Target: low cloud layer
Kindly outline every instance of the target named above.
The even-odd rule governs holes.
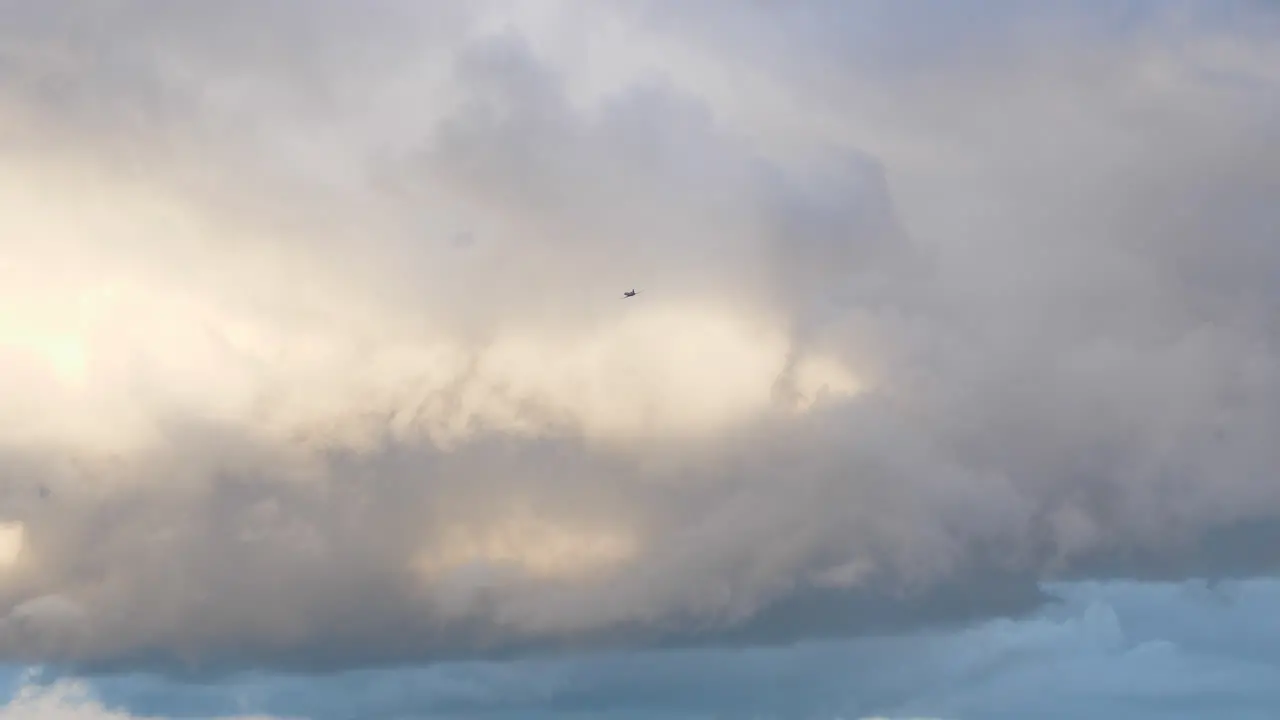
[[[975,717],[994,720],[1045,717],[1079,720],[1101,716],[1123,720],[1207,717],[1266,718],[1280,696],[1280,626],[1271,619],[1280,586],[1274,579],[1204,584],[1081,583],[1053,588],[1063,599],[1024,618],[985,621],[959,631],[924,631],[901,637],[830,640],[769,648],[600,653],[581,657],[541,658],[509,662],[436,663],[429,667],[360,670],[321,677],[252,672],[217,683],[183,683],[143,674],[96,677],[80,682],[83,693],[68,693],[78,686],[47,672],[28,672],[18,684],[11,712],[36,700],[63,705],[95,703],[140,717],[211,718],[246,715],[336,720],[353,717],[437,719],[463,717],[546,719],[589,717],[652,720],[660,718],[810,718],[816,720],[950,720]]]
[[[598,644],[743,644],[906,628],[1026,611],[1042,601],[1036,583],[1054,578],[1270,574],[1279,519],[1280,415],[1280,275],[1278,15],[1260,4],[1138,5],[1124,18],[1080,2],[1047,9],[987,3],[984,24],[890,4],[799,3],[768,10],[731,4],[599,3],[584,11],[553,3],[346,3],[231,4],[214,15],[140,0],[104,6],[5,3],[0,43],[0,203],[0,605],[0,658],[205,671],[255,664],[324,668]]]

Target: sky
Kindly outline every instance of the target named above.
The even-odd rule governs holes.
[[[602,0],[102,2],[0,0],[0,534],[0,661],[8,681],[0,718],[648,718],[1258,718],[1277,702],[1274,605],[1280,561],[1280,243],[1280,8],[1266,1],[915,2]]]

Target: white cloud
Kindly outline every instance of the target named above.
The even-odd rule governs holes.
[[[24,685],[8,703],[0,707],[0,720],[134,720],[145,717],[105,706],[94,698],[85,684],[71,681],[61,681],[48,686]],[[239,715],[206,719],[208,720],[285,720],[262,715]],[[165,720],[159,716],[147,715],[155,720]]]
[[[24,660],[182,658],[193,669],[255,661],[340,666],[633,632],[683,638],[755,618],[749,637],[857,631],[1028,609],[1037,578],[1255,573],[1274,566],[1274,543],[1258,541],[1280,517],[1275,434],[1280,425],[1275,226],[1274,13],[1253,7],[1234,19],[1145,6],[1126,18],[997,2],[972,17],[887,3],[750,9],[718,4],[398,3],[355,14],[350,4],[232,4],[215,14],[135,0],[106,11],[53,1],[17,13],[0,37],[0,126],[7,158],[0,180],[0,456],[5,527],[22,527],[21,552],[0,578],[0,656]]]

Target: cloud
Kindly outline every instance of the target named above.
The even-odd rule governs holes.
[[[369,669],[316,676],[264,672],[245,673],[213,683],[184,683],[146,674],[102,676],[82,681],[102,703],[137,715],[207,717],[252,713],[323,720],[354,717],[621,718],[892,718],[1087,718],[1102,715],[1123,720],[1203,717],[1214,712],[1231,717],[1265,717],[1275,705],[1280,667],[1273,609],[1279,587],[1274,579],[1218,583],[1081,583],[1055,587],[1063,599],[1024,618],[989,620],[958,630],[928,630],[893,637],[834,639],[767,648],[709,648],[639,652],[610,652],[498,662],[444,662],[425,667]],[[58,673],[30,674],[32,686],[58,687]]]
[[[1088,3],[1039,10],[985,4],[982,23],[890,4],[807,3],[805,10],[600,3],[587,12],[547,3],[384,3],[372,14],[341,3],[232,6],[212,15],[135,0],[104,10],[57,2],[18,8],[0,39],[0,125],[9,159],[0,173],[0,460],[6,524],[22,541],[0,573],[0,657],[203,672],[254,665],[324,668],[579,646],[775,642],[842,633],[863,634],[1028,611],[1043,600],[1036,582],[1053,578],[1257,575],[1277,566],[1268,538],[1280,514],[1274,435],[1280,424],[1275,227],[1274,12],[1255,5],[1136,6],[1129,17],[1093,16]]]
[[[0,720],[131,720],[140,716],[109,708],[93,698],[84,684],[64,681],[53,685],[44,687],[32,685],[23,686],[9,702],[0,708]],[[225,716],[219,720],[283,720],[258,715],[254,716]],[[157,716],[147,716],[161,720]]]

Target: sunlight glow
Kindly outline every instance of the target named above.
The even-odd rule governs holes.
[[[6,568],[15,564],[20,556],[25,545],[25,526],[20,522],[0,522],[0,569]]]
[[[778,323],[738,306],[649,297],[609,323],[571,329],[506,328],[482,342],[467,343],[421,326],[413,309],[378,305],[358,282],[333,283],[342,273],[317,266],[312,256],[292,260],[284,249],[301,247],[257,237],[223,237],[229,230],[145,188],[0,170],[0,192],[16,200],[0,221],[0,356],[0,391],[7,400],[0,412],[0,444],[56,444],[89,453],[130,453],[156,445],[167,417],[209,422],[282,447],[371,446],[391,438],[409,442],[426,440],[448,449],[486,430],[530,436],[575,436],[595,442],[622,443],[709,436],[771,410],[771,388],[788,361],[789,341]],[[794,368],[804,407],[821,395],[850,396],[860,389],[851,371],[829,357],[806,357]],[[245,249],[265,244],[277,248],[270,252]]]

